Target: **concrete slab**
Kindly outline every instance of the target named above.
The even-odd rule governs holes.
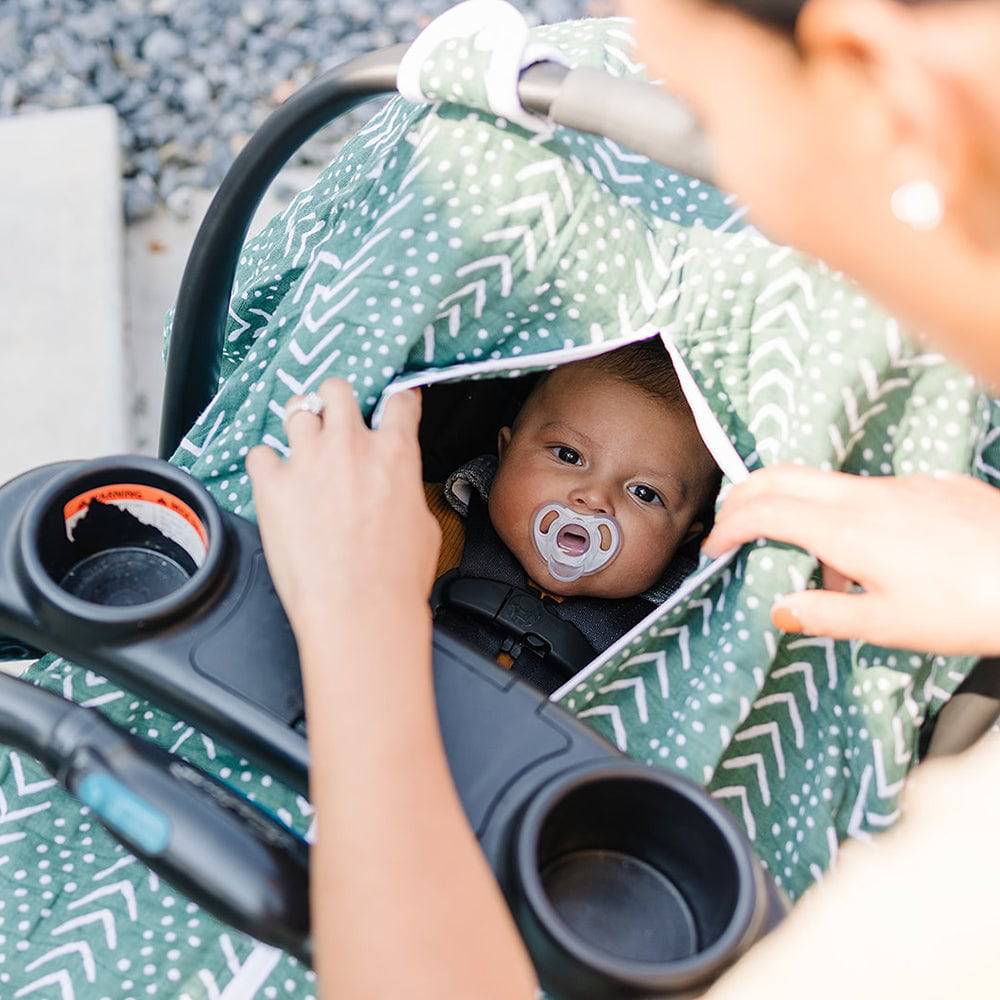
[[[198,229],[215,192],[195,191],[192,198],[189,217],[180,219],[161,205],[149,218],[130,225],[125,233],[126,303],[125,346],[126,384],[128,388],[129,436],[128,451],[155,456],[158,446],[159,420],[162,406],[164,367],[162,355],[162,334],[164,314],[174,304],[185,264]],[[285,209],[290,199],[281,192],[302,190],[312,184],[320,172],[320,167],[286,168],[271,187],[259,207],[250,228],[250,235],[255,235],[276,213]]]
[[[120,171],[116,114],[109,105],[20,116],[0,121],[0,271],[3,312],[0,322],[0,483],[31,467],[59,459],[91,457],[126,450],[127,441],[123,386],[123,288]]]

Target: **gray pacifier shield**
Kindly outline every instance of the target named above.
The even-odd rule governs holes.
[[[546,563],[549,573],[554,579],[564,582],[571,582],[583,576],[599,572],[612,561],[620,549],[621,531],[616,518],[606,515],[592,515],[573,510],[560,503],[553,502],[543,505],[536,511],[532,523],[532,534],[537,550]]]

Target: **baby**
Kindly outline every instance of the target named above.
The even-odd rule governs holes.
[[[556,617],[572,621],[584,633],[595,656],[665,599],[697,562],[696,541],[706,528],[719,483],[719,469],[700,437],[667,351],[655,339],[557,368],[541,377],[511,425],[499,429],[498,458],[479,460],[453,474],[444,486],[425,485],[429,505],[441,524],[443,540],[434,604],[441,605],[442,584],[457,575],[497,580],[536,595]],[[457,629],[508,667],[517,661],[517,643],[506,642],[480,612],[474,625]]]

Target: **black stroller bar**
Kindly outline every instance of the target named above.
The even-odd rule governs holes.
[[[362,56],[329,71],[291,97],[266,120],[238,156],[212,202],[195,239],[180,285],[169,348],[159,446],[159,456],[168,460],[217,390],[231,290],[239,258],[252,218],[271,181],[299,147],[315,133],[361,103],[394,92],[399,64],[409,47],[405,43]],[[569,69],[548,61],[528,66],[520,77],[519,94],[524,107],[561,125],[605,136],[688,174],[712,181],[707,143],[691,115],[677,99],[653,84],[615,78],[592,68]]]

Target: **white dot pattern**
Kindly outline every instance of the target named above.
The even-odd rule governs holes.
[[[868,475],[968,470],[1000,486],[1000,412],[962,372],[914,348],[897,326],[836,273],[770,241],[742,221],[744,211],[728,196],[599,138],[560,128],[534,137],[484,106],[484,55],[458,39],[432,54],[421,82],[437,106],[390,101],[295,202],[243,248],[235,282],[217,395],[172,460],[200,480],[221,506],[253,520],[255,513],[244,457],[261,441],[287,454],[281,419],[287,399],[336,374],[350,381],[367,416],[391,381],[464,364],[480,364],[466,376],[513,375],[552,363],[551,351],[581,351],[660,331],[672,339],[722,431],[749,467],[791,460]],[[779,636],[767,617],[774,596],[816,580],[813,560],[786,546],[760,543],[711,573],[574,687],[561,703],[639,759],[704,782],[743,825],[770,872],[794,898],[832,862],[838,841],[890,825],[922,720],[939,707],[970,667],[968,659],[918,656],[872,646]],[[98,898],[115,920],[115,947],[98,920],[79,931],[96,960],[92,973],[64,963],[94,997],[186,996],[198,1000],[221,992],[255,947],[141,868],[30,760],[8,751],[0,759],[6,835],[0,839],[0,995],[9,996],[59,965],[35,965],[53,946],[55,930],[84,911],[90,893],[121,885]],[[49,656],[30,669],[30,679],[79,701],[90,700],[118,724],[216,774],[303,834],[311,824],[309,803],[186,724],[86,670]],[[622,76],[637,75],[623,22],[612,19],[539,28],[531,36],[561,50],[567,60]],[[256,995],[313,998],[314,976],[287,956],[280,959]]]

